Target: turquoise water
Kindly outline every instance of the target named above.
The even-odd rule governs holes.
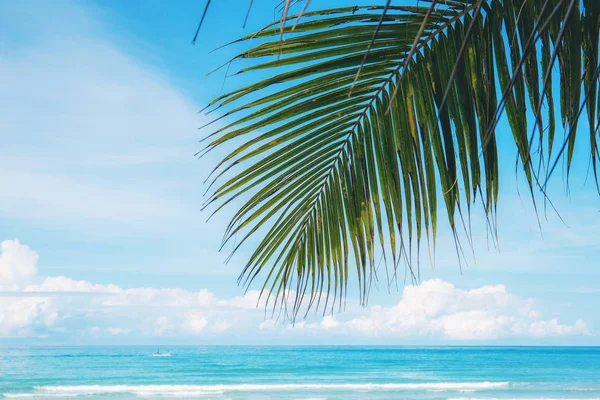
[[[133,399],[148,398],[191,399],[446,399],[600,399],[600,348],[516,347],[440,347],[436,348],[376,347],[170,347],[171,357],[152,357],[153,347],[32,347],[27,348],[0,348],[0,392],[2,396],[41,399],[73,398],[86,399]]]

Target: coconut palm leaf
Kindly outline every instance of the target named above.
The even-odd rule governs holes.
[[[356,276],[361,300],[364,304],[381,259],[387,265],[392,280],[401,262],[417,280],[419,254],[423,240],[434,243],[438,224],[438,201],[443,203],[447,220],[456,236],[473,204],[480,200],[493,228],[498,192],[499,157],[496,144],[497,135],[511,135],[517,145],[519,162],[532,193],[542,187],[563,154],[568,168],[572,163],[578,120],[584,111],[588,120],[592,166],[596,172],[598,122],[598,46],[600,2],[593,0],[443,0],[410,7],[393,5],[346,7],[317,11],[302,10],[302,19],[291,14],[240,41],[254,44],[232,61],[246,65],[238,73],[254,73],[264,78],[216,98],[211,105],[228,123],[208,134],[206,152],[230,142],[234,148],[217,166],[210,177],[216,185],[205,206],[214,205],[215,212],[231,202],[242,202],[225,231],[224,244],[235,240],[234,252],[251,237],[261,236],[239,279],[246,286],[260,276],[274,307],[284,305],[288,317],[297,317],[302,305],[330,310],[343,303],[351,277]],[[554,103],[558,102],[565,139],[557,151]],[[499,117],[506,114],[510,131],[497,131]]]

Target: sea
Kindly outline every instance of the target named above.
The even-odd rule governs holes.
[[[262,347],[190,346],[169,348],[170,357],[153,357],[156,348],[148,347],[42,347],[0,348],[0,398],[59,399],[63,398],[94,399],[312,399],[413,399],[417,400],[434,399],[600,399],[600,347],[365,347],[343,346]]]

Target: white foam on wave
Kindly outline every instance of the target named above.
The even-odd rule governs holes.
[[[42,396],[38,393],[3,393],[2,396],[8,398],[32,398]],[[62,398],[69,397],[75,397],[79,395],[75,394],[44,394],[43,397],[47,398],[54,397],[58,397]]]
[[[504,398],[491,398],[487,397],[483,398],[469,397],[471,398],[463,397],[458,397],[456,398],[449,398],[446,400],[600,400],[600,398],[572,398],[568,397],[564,398],[560,397],[535,398],[531,397],[526,397]]]
[[[228,392],[260,392],[306,390],[338,390],[361,391],[390,391],[413,390],[440,391],[472,391],[503,388],[508,386],[509,382],[430,382],[426,383],[329,383],[250,384],[185,385],[87,385],[65,386],[36,386],[34,393],[5,393],[4,397],[67,397],[106,394],[112,394],[127,393],[145,397],[156,396],[181,397],[194,397],[221,394]]]
[[[313,397],[304,397],[300,398],[293,399],[295,400],[327,400],[327,398],[317,397],[319,398]]]

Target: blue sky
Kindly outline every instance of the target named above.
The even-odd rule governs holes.
[[[498,213],[500,248],[488,250],[483,215],[474,212],[473,225],[476,258],[460,271],[447,225],[439,229],[435,268],[422,264],[422,286],[373,292],[368,308],[359,308],[354,297],[349,298],[346,312],[332,317],[315,316],[295,326],[272,322],[262,308],[255,309],[256,291],[245,295],[235,282],[250,248],[246,249],[225,265],[226,253],[217,252],[231,208],[205,223],[208,213],[200,213],[204,179],[220,157],[218,153],[197,161],[193,156],[204,133],[196,129],[208,121],[198,111],[223,90],[235,88],[252,77],[224,78],[224,70],[205,76],[243,48],[236,44],[209,55],[211,50],[273,20],[275,1],[255,3],[247,29],[242,29],[247,3],[234,7],[214,3],[195,47],[190,42],[205,4],[195,1],[172,3],[161,1],[57,1],[52,3],[29,1],[0,3],[0,180],[4,186],[0,193],[0,344],[89,343],[236,343],[547,344],[599,344],[600,321],[596,308],[600,301],[600,272],[598,268],[599,198],[591,182],[586,182],[588,159],[584,146],[576,151],[583,161],[574,166],[568,195],[558,171],[549,192],[567,225],[550,212],[540,231],[525,188],[520,182],[521,199],[513,166],[515,151],[509,140],[500,141],[500,155],[512,161],[503,164],[501,201]]]

